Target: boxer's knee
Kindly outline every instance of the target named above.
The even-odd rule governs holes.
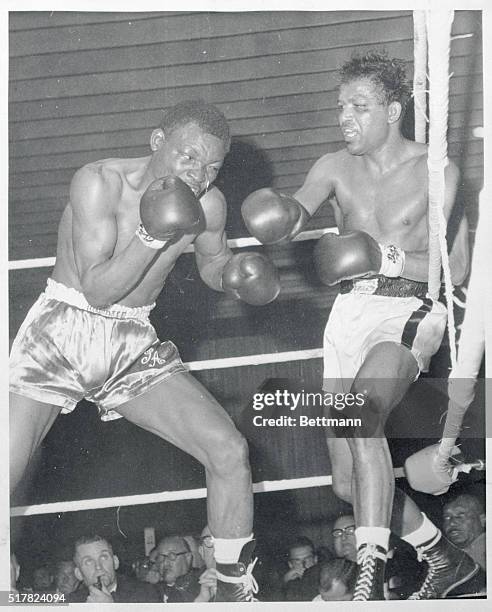
[[[214,438],[213,443],[207,451],[207,464],[204,466],[211,472],[220,477],[238,477],[242,474],[250,474],[249,459],[249,451],[247,442],[243,436],[236,430],[232,431],[222,432]]]
[[[368,385],[358,384],[356,381],[351,389],[351,393],[346,396],[343,406],[336,408],[332,407],[330,414],[332,418],[337,419],[338,425],[335,429],[336,437],[366,439],[384,435],[385,410],[376,391]]]
[[[340,499],[350,504],[352,503],[352,493],[351,478],[333,478],[333,484],[332,482],[333,490],[334,494]]]

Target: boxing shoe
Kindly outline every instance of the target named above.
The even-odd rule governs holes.
[[[470,580],[479,570],[479,566],[463,551],[454,545],[439,532],[434,538],[417,548],[417,556],[419,561],[424,561],[428,564],[427,574],[419,590],[413,593],[409,598],[413,600],[445,598],[452,590]]]
[[[357,555],[358,570],[355,588],[352,601],[384,600],[384,575],[387,553],[383,548],[375,544],[369,543],[360,546]]]
[[[217,589],[215,599],[216,602],[248,602],[257,601],[254,596],[258,591],[258,586],[252,572],[257,559],[252,562],[252,557],[255,546],[255,540],[251,540],[243,546],[238,562],[233,564],[228,564],[216,563],[217,581]]]

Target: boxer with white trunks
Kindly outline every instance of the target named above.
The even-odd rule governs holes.
[[[358,575],[353,600],[383,599],[384,572],[390,529],[415,547],[420,559],[427,563],[428,573],[414,599],[441,598],[476,574],[477,568],[473,561],[449,542],[407,495],[395,488],[391,458],[384,432],[385,420],[440,346],[447,316],[443,305],[427,297],[428,247],[427,146],[404,138],[400,128],[408,92],[403,62],[383,53],[373,52],[346,61],[339,73],[338,118],[346,148],[322,156],[309,172],[302,187],[292,196],[267,188],[251,193],[242,205],[243,217],[250,232],[266,245],[294,238],[325,200],[331,202],[340,234],[325,233],[315,246],[314,259],[320,280],[327,285],[341,284],[341,292],[331,310],[324,338],[324,388],[360,394],[365,399],[359,414],[363,427],[327,433],[335,493],[354,507],[358,553]],[[467,227],[463,220],[450,256],[453,280],[462,282],[468,266]],[[459,179],[457,167],[449,161],[445,171],[445,218],[450,216]],[[347,403],[343,416],[349,416],[357,409]]]
[[[147,317],[179,255],[193,242],[199,274],[208,286],[257,306],[275,300],[280,288],[277,273],[272,263],[260,253],[244,252],[233,255],[227,245],[225,230],[226,203],[221,191],[212,186],[231,144],[227,120],[217,108],[200,100],[180,103],[165,112],[161,124],[150,136],[151,155],[133,159],[107,159],[88,164],[76,172],[70,186],[70,198],[59,225],[56,264],[46,289],[28,314],[14,342],[11,353],[10,384],[10,445],[11,491],[18,485],[30,458],[60,412],[70,411],[83,397],[97,403],[102,420],[123,417],[188,452],[204,465],[207,479],[208,524],[213,535],[218,581],[216,601],[245,601],[253,598],[254,580],[251,575],[253,547],[253,497],[247,445],[226,413],[204,387],[185,370],[173,342],[159,340]]]

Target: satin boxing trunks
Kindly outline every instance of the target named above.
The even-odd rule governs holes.
[[[186,371],[175,345],[169,341],[160,342],[149,320],[149,314],[154,305],[132,308],[116,304],[106,309],[100,309],[90,306],[82,293],[49,279],[45,290],[30,310],[13,343],[10,359],[10,391],[19,395],[60,407],[63,413],[71,412],[78,402],[84,398],[98,405],[101,419],[105,421],[122,417],[116,410],[117,406],[145,393],[174,373]]]
[[[323,389],[329,392],[348,392],[355,377],[370,350],[380,342],[394,342],[407,347],[415,357],[420,372],[428,371],[430,359],[439,348],[445,331],[447,316],[446,307],[440,302],[427,297],[427,284],[400,278],[395,279],[380,276],[373,278],[342,282],[339,294],[335,300],[324,332],[323,355],[324,360]],[[386,374],[381,371],[381,379]]]

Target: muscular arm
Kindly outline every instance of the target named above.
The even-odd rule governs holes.
[[[313,166],[308,173],[302,186],[294,195],[295,199],[299,201],[309,214],[310,218],[316,212],[321,205],[333,192],[335,185],[336,170],[335,166],[336,160],[335,154],[328,154],[319,159]]]
[[[73,213],[72,236],[75,260],[83,293],[90,304],[96,307],[105,307],[121,300],[140,280],[146,268],[156,256],[156,252],[144,246],[135,235],[128,245],[117,255],[113,255],[117,239],[117,229],[116,210],[121,194],[121,178],[115,173],[91,165],[83,168],[76,173],[72,181],[70,192],[70,200]]]
[[[226,204],[224,195],[215,187],[205,195],[201,201],[206,220],[206,230],[199,235],[194,241],[196,261],[201,278],[211,288],[218,291],[222,291],[222,273],[226,264],[232,256],[232,252],[227,245],[227,239],[225,231],[226,211]]]
[[[405,251],[405,264],[402,277],[417,281],[428,281],[428,269],[429,263],[428,248],[424,251]],[[445,186],[444,207],[443,212],[447,223],[454,205],[459,179],[459,171],[456,165],[451,160],[445,170]],[[458,260],[462,262],[461,267],[467,269],[468,264],[467,239],[467,232],[460,231],[455,242],[455,254],[449,259],[452,266]],[[456,283],[456,277],[452,280]]]

